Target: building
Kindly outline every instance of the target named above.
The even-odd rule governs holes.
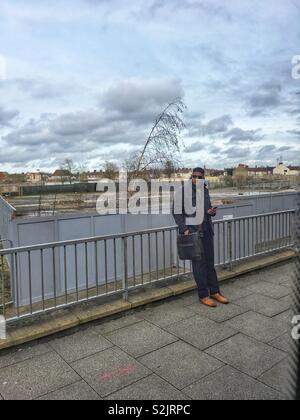
[[[43,183],[47,181],[49,177],[49,175],[45,173],[41,172],[30,172],[26,174],[26,181],[32,183]]]
[[[68,170],[61,169],[57,169],[52,175],[49,180],[50,182],[67,183],[71,183],[72,181],[73,180],[77,178]]]
[[[233,175],[231,175],[235,178],[243,179],[250,178],[267,178],[273,175],[273,173],[274,167],[256,167],[252,168],[247,165],[243,164],[239,164],[238,167],[233,169]]]
[[[5,182],[7,180],[8,174],[9,173],[4,172],[0,172],[0,183],[3,182]]]
[[[300,167],[292,166],[287,166],[282,162],[281,162],[274,168],[273,173],[273,175],[276,176],[300,176]]]
[[[273,174],[274,167],[270,167],[269,166],[265,167],[262,167],[248,168],[248,176],[251,177],[264,178],[272,176]]]
[[[225,176],[223,177],[231,177],[233,176],[234,168],[225,168],[224,171],[223,175]]]
[[[288,166],[289,172],[289,176],[300,176],[300,167],[294,166]]]
[[[247,179],[248,177],[249,168],[248,165],[243,164],[239,164],[237,168],[234,168],[233,173],[233,178],[237,179]]]

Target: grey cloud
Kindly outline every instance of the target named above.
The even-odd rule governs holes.
[[[190,129],[190,136],[207,136],[205,135],[212,136],[219,135],[225,133],[229,128],[229,127],[233,125],[232,117],[229,115],[224,115],[222,116],[214,119],[203,125],[199,124],[198,126],[196,125]]]
[[[248,159],[251,153],[251,149],[248,147],[249,148],[237,147],[231,147],[227,149],[224,152],[226,156],[231,159],[240,158]]]
[[[151,16],[155,16],[162,11],[174,12],[180,9],[185,11],[188,10],[194,13],[200,13],[214,18],[219,17],[225,20],[230,22],[232,19],[232,15],[227,8],[220,4],[219,2],[205,1],[198,2],[185,0],[171,0],[173,1],[165,0],[154,0],[148,7],[147,13],[151,13]]]
[[[92,159],[97,156],[107,152],[112,145],[118,145],[121,149],[140,146],[145,140],[149,127],[142,125],[138,126],[134,121],[124,120],[120,119],[115,121],[110,112],[105,112],[98,110],[91,110],[64,114],[60,115],[48,114],[42,114],[38,119],[31,119],[26,123],[12,130],[7,134],[0,137],[0,144],[2,148],[11,152],[2,153],[1,158],[2,163],[12,163],[14,157],[16,162],[22,159],[24,163],[31,162],[36,159],[51,157],[71,155],[80,160],[87,158]],[[14,114],[2,112],[2,119],[12,118]],[[124,159],[127,156],[122,154]]]
[[[15,110],[7,110],[3,107],[0,104],[0,128],[7,127],[8,127],[11,125],[11,121],[16,118],[19,114],[19,111]]]
[[[184,91],[179,79],[170,78],[161,80],[145,80],[133,79],[117,83],[111,87],[104,93],[100,99],[100,103],[109,114],[111,119],[121,120],[120,119],[133,121],[138,124],[143,124],[153,122],[153,120],[163,109],[163,107],[177,99],[184,97]]]
[[[265,146],[264,146],[258,150],[258,155],[261,157],[267,157],[274,152],[277,148],[273,145],[267,145]]]
[[[71,86],[58,83],[53,83],[46,80],[32,79],[18,78],[2,80],[0,84],[0,89],[11,88],[16,89],[30,96],[36,100],[42,100],[46,99],[49,100],[58,98],[71,91]]]
[[[277,149],[279,150],[277,151],[282,152],[292,150],[292,147],[288,146],[284,146]]]
[[[200,142],[194,142],[193,144],[185,148],[184,152],[187,153],[192,153],[201,151],[205,149],[206,147],[206,145]]]
[[[223,150],[219,147],[215,146],[212,146],[208,148],[209,153],[213,155],[220,155],[222,151]]]
[[[296,109],[288,109],[287,112],[289,115],[294,116],[300,116],[300,109],[298,108]]]
[[[253,142],[259,141],[263,139],[264,137],[261,133],[260,135],[261,130],[260,129],[252,130],[244,130],[240,128],[236,127],[235,127],[223,135],[224,138],[229,138],[229,142],[232,143],[241,143],[246,141]]]
[[[300,130],[295,130],[297,129],[293,130],[288,130],[287,133],[297,136],[299,136],[300,138]]]
[[[58,117],[50,123],[50,129],[56,134],[64,136],[84,135],[100,127],[104,124],[103,117],[99,112],[88,111],[86,112],[81,112],[64,114]]]
[[[286,146],[278,147],[274,145],[267,145],[255,151],[255,156],[254,154],[255,161],[260,162],[263,164],[275,165],[278,158],[283,157],[285,161],[292,163],[298,164],[298,158],[300,150],[299,148],[291,147]]]
[[[282,93],[282,88],[280,84],[276,83],[265,83],[258,87],[254,93],[248,96],[246,100],[248,109],[251,116],[256,116],[264,114],[269,112],[275,109],[284,104],[284,99]]]

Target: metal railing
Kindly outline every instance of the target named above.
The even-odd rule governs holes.
[[[0,250],[0,310],[8,322],[58,309],[104,296],[108,296],[120,293],[126,298],[131,290],[152,283],[179,277],[191,272],[191,263],[179,261],[176,246],[177,226],[113,235],[111,235]],[[294,242],[293,236],[296,212],[292,210],[218,221],[214,221],[215,239],[215,257],[217,266],[231,265],[235,262],[258,255],[293,246]]]

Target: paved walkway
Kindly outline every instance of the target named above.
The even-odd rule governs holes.
[[[196,293],[191,293],[178,298],[133,311],[116,319],[99,322],[76,331],[16,349],[0,352],[0,399],[148,399],[152,400],[211,399],[284,399],[284,386],[287,369],[292,315],[290,308],[291,280],[293,264],[289,263],[243,277],[223,286],[223,290],[233,303],[228,306],[221,306],[214,310],[203,307],[198,303]]]

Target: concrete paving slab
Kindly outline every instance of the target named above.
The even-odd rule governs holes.
[[[295,264],[294,262],[290,262],[282,265],[278,265],[274,267],[270,267],[267,269],[258,272],[258,276],[264,281],[279,285],[288,282],[290,282],[293,276],[293,273],[295,269]]]
[[[255,378],[257,378],[285,358],[286,354],[272,347],[240,334],[238,334],[206,350],[206,353],[239,370]]]
[[[270,370],[262,375],[259,380],[269,386],[275,388],[278,392],[286,393],[286,391],[289,387],[290,379],[292,378],[291,373],[291,365],[288,360],[284,360],[275,366]]]
[[[281,300],[280,298],[280,302],[284,302],[288,304],[290,309],[291,308],[293,307],[293,300],[294,296],[295,296],[293,292],[291,294],[287,296],[282,298]]]
[[[72,367],[102,398],[147,376],[152,373],[146,367],[142,365],[133,358],[116,347],[106,350],[97,354],[73,363]]]
[[[291,272],[288,278],[280,278],[279,276],[279,285],[282,286],[286,287],[291,290],[294,285],[295,280],[296,276]]]
[[[195,317],[181,321],[168,327],[167,326],[167,330],[176,336],[184,341],[193,345],[201,350],[207,349],[215,344],[220,342],[233,335],[236,334],[236,331],[232,329],[219,324],[215,322],[196,315]]]
[[[5,399],[10,400],[29,400],[34,399],[80,380],[80,378],[55,352],[42,355],[5,368],[0,369],[0,392]]]
[[[26,344],[12,349],[0,351],[0,369],[26,360],[46,353],[52,351],[51,347],[46,344]]]
[[[203,317],[208,318],[214,321],[219,322],[223,322],[230,319],[235,317],[248,311],[248,310],[232,303],[228,305],[218,305],[218,307],[213,309],[207,307],[199,303],[198,304],[190,306],[189,309]]]
[[[106,339],[101,335],[98,327],[94,326],[87,329],[70,334],[63,337],[52,340],[49,344],[56,352],[60,354],[63,359],[69,363],[86,357],[88,356],[107,349],[114,345]]]
[[[106,334],[117,330],[137,323],[143,321],[143,318],[139,317],[138,313],[134,314],[125,314],[120,317],[110,320],[108,319],[102,322],[99,326],[99,330],[102,334]]]
[[[269,317],[273,317],[289,309],[290,305],[286,302],[273,299],[266,296],[261,295],[257,294],[253,294],[237,301],[235,303],[240,306]]]
[[[276,348],[285,352],[290,355],[294,355],[296,350],[296,342],[292,339],[291,332],[289,332],[270,342],[269,344]]]
[[[225,367],[184,389],[185,393],[195,400],[282,400],[284,396],[271,388],[244,374],[229,366],[225,366]]]
[[[224,325],[234,329],[246,335],[254,338],[265,343],[268,343],[278,337],[282,335],[286,331],[286,327],[284,323],[264,316],[260,314],[250,311],[225,322]]]
[[[158,305],[154,307],[148,308],[138,312],[139,316],[152,323],[160,327],[165,327],[172,324],[184,319],[194,316],[194,312],[189,309],[185,307],[181,307],[176,300],[175,302],[167,303],[163,305]]]
[[[179,303],[183,306],[189,306],[194,304],[199,303],[199,299],[197,291],[192,292],[194,293],[188,293],[181,296],[178,300]]]
[[[105,335],[110,341],[132,356],[138,357],[158,349],[172,343],[172,342],[177,341],[177,338],[156,326],[146,321],[127,327]]]
[[[221,290],[221,291],[231,302],[236,303],[236,301],[252,294],[252,292],[245,287],[241,286],[237,281],[233,283],[230,283],[222,285]]]
[[[158,375],[173,385],[178,389],[182,389],[194,382],[223,366],[223,363],[209,356],[186,343],[179,341],[140,358],[139,361],[153,371]]]
[[[39,398],[37,399],[39,400],[62,401],[78,401],[101,400],[101,397],[87,384],[83,380],[74,384],[68,386]]]
[[[281,279],[280,283],[279,283],[280,285],[288,288],[292,291],[292,286],[293,288],[294,282],[295,280],[293,275],[292,274],[290,279]]]
[[[240,287],[248,287],[252,286],[261,282],[261,279],[259,275],[259,272],[255,272],[243,276],[239,278],[238,282]]]
[[[276,299],[280,299],[290,294],[290,289],[280,285],[272,284],[272,286],[269,282],[263,281],[247,287],[252,293],[260,294]]]
[[[288,331],[291,331],[292,329],[292,320],[294,315],[292,310],[289,310],[277,315],[273,318],[275,321],[279,321],[284,323],[285,324]]]
[[[106,398],[108,400],[140,400],[163,401],[173,401],[188,400],[188,397],[166,382],[164,380],[153,374],[153,375],[139,381],[134,384],[115,393]]]

